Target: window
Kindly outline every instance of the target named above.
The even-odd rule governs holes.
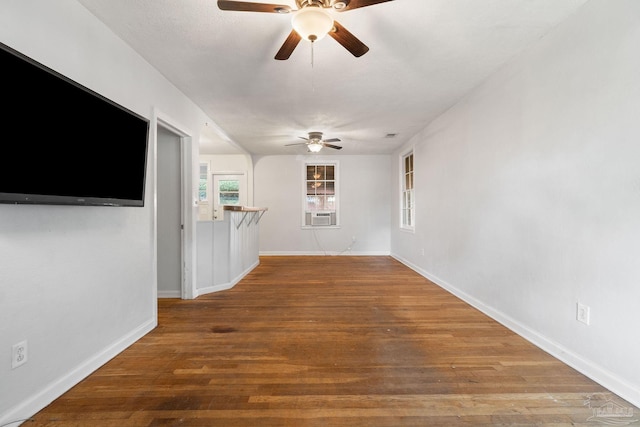
[[[414,175],[413,152],[410,152],[402,157],[402,192],[401,215],[401,228],[412,229],[414,228],[415,215],[414,198]]]
[[[337,163],[326,163],[322,164],[305,164],[305,168],[304,221],[305,226],[333,226],[337,225]]]
[[[208,200],[207,192],[208,170],[208,163],[200,163],[199,176],[199,182],[198,197],[200,202],[207,202]]]
[[[224,180],[222,179],[218,181],[218,205],[240,205],[240,180]]]

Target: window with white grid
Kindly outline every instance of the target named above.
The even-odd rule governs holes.
[[[414,188],[414,160],[413,151],[402,156],[402,173],[401,180],[402,184],[401,193],[401,227],[405,229],[413,230],[415,223],[415,211]]]
[[[337,187],[338,177],[338,167],[337,163],[307,163],[305,166],[304,187],[305,191],[304,196],[304,226],[337,226],[338,195]]]

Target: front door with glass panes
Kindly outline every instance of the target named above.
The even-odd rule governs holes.
[[[229,205],[241,206],[246,205],[246,179],[244,174],[213,174],[213,220],[224,220],[224,206]]]

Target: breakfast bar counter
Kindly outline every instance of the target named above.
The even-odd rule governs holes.
[[[224,215],[221,220],[197,222],[197,294],[201,295],[231,288],[253,269],[259,265],[259,221],[269,208],[242,206],[223,206]]]

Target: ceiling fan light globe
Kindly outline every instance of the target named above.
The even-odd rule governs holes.
[[[309,151],[316,153],[320,151],[322,149],[323,145],[320,143],[311,143],[306,146],[308,147]]]
[[[325,11],[319,7],[308,6],[296,12],[292,18],[292,25],[294,30],[304,39],[310,41],[316,41],[322,39],[333,27],[333,18]]]

